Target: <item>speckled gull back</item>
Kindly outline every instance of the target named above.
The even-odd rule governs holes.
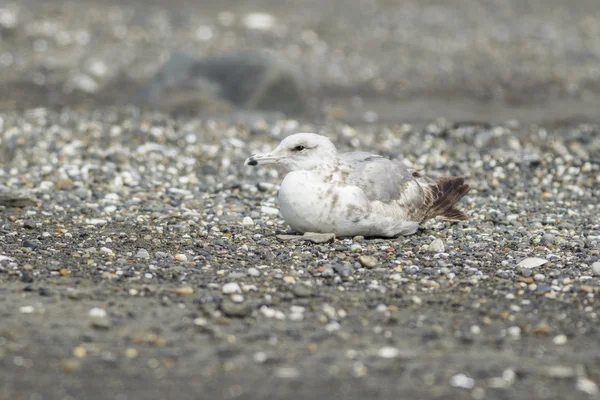
[[[390,160],[386,158],[366,152],[341,153],[340,158],[342,162],[350,167],[350,172],[347,179],[348,184],[354,185],[360,187],[371,202],[377,200],[385,203],[400,199],[402,193],[406,188],[407,184],[415,180],[412,174],[404,165],[400,160]]]

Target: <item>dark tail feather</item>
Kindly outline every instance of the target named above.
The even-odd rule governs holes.
[[[432,187],[434,200],[427,214],[425,220],[439,216],[444,219],[459,220],[464,220],[468,219],[466,214],[455,207],[455,204],[470,191],[470,186],[464,183],[464,177],[448,177],[439,179]]]

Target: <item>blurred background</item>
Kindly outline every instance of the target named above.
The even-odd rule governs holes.
[[[554,123],[600,120],[600,1],[596,0],[370,0],[150,0],[4,1],[0,3],[0,112],[35,107],[119,107],[129,104],[158,109],[172,114],[217,115],[239,112],[267,112],[300,118],[333,119],[354,123],[386,123],[426,121],[442,117],[457,121],[501,121],[516,119],[527,122]]]

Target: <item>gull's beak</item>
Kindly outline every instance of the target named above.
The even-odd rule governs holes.
[[[269,153],[263,154],[257,154],[253,155],[246,159],[244,165],[256,166],[256,165],[277,163],[284,157],[276,155]]]

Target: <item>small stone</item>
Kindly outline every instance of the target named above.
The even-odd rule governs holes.
[[[76,359],[68,359],[63,361],[62,365],[65,372],[75,372],[80,370],[81,368],[81,364],[80,360]]]
[[[87,352],[86,348],[82,347],[83,346],[79,346],[73,349],[73,355],[77,358],[83,358],[86,356]]]
[[[567,379],[571,378],[575,376],[575,371],[573,368],[566,366],[557,365],[553,366],[545,368],[544,374],[548,377],[560,379]]]
[[[93,318],[91,322],[91,326],[96,329],[101,330],[107,330],[111,327],[111,323],[109,319],[107,318]]]
[[[137,349],[133,348],[127,348],[124,353],[126,357],[132,359],[137,357],[138,353]]]
[[[507,329],[507,332],[512,338],[517,339],[521,336],[521,328],[517,326],[512,326]]]
[[[422,300],[420,297],[416,296],[412,296],[411,299],[413,303],[417,305],[421,305],[423,301]]]
[[[137,252],[135,257],[141,259],[149,259],[150,257],[148,250],[141,248],[137,251]]]
[[[542,236],[541,241],[544,245],[553,245],[555,241],[555,237],[552,235],[547,233]]]
[[[21,273],[21,281],[25,283],[32,283],[34,280],[33,276],[29,272],[25,271]]]
[[[303,284],[296,284],[292,289],[293,294],[297,297],[303,298],[312,296],[313,292],[312,288],[307,285]]]
[[[22,243],[22,247],[28,248],[30,249],[34,249],[38,247],[38,244],[28,239],[24,239]]]
[[[104,318],[107,316],[107,312],[103,309],[98,307],[93,307],[88,313],[88,315],[93,318]]]
[[[542,282],[545,281],[546,278],[545,275],[541,274],[535,274],[533,279],[538,282]]]
[[[247,226],[253,226],[255,224],[252,218],[248,216],[245,216],[242,221],[242,225]]]
[[[451,386],[459,388],[470,389],[471,389],[475,386],[475,382],[474,379],[467,376],[463,374],[457,374],[452,377],[450,382]]]
[[[233,282],[229,282],[222,286],[222,292],[223,294],[227,294],[242,293],[242,291],[238,283]]]
[[[600,262],[594,262],[591,267],[593,276],[600,276]]]
[[[189,287],[181,287],[176,289],[175,292],[176,294],[181,295],[189,295],[194,293],[194,292],[193,288],[188,286]]]
[[[398,349],[394,347],[386,346],[388,347],[383,347],[379,349],[378,353],[379,357],[389,359],[397,357],[399,353]]]
[[[244,297],[240,294],[234,294],[230,297],[233,302],[238,303],[242,303],[244,301]]]
[[[429,246],[429,251],[436,253],[443,253],[445,250],[445,246],[442,240],[438,238],[433,240]]]
[[[568,339],[566,335],[562,334],[558,335],[553,338],[553,343],[557,345],[563,345],[567,343]]]
[[[250,314],[252,310],[252,306],[248,303],[240,302],[240,303],[233,301],[229,299],[226,299],[221,302],[220,308],[222,312],[226,315],[230,317],[244,317]]]
[[[595,396],[599,393],[599,389],[596,383],[586,377],[579,377],[576,383],[576,389],[585,393],[591,396]]]
[[[531,257],[533,258],[527,258],[518,263],[518,267],[519,266],[523,268],[534,268],[542,265],[548,262],[549,261],[541,258]]]
[[[262,206],[261,208],[261,212],[265,214],[275,216],[279,214],[279,210],[277,208],[265,206]]]
[[[59,274],[64,277],[70,276],[72,272],[70,270],[63,268],[64,269],[60,269]]]
[[[254,361],[259,364],[262,364],[267,361],[268,357],[266,353],[264,352],[255,352],[253,356]]]
[[[256,277],[260,276],[260,271],[257,269],[253,267],[249,268],[248,267],[247,273],[249,276]]]
[[[100,252],[108,255],[112,255],[114,254],[113,250],[112,250],[109,248],[105,247],[101,247],[100,250]]]
[[[372,269],[376,267],[378,263],[376,258],[373,256],[360,256],[358,260],[359,260],[359,262],[363,267],[368,269]]]
[[[288,284],[294,284],[296,283],[296,279],[294,277],[290,276],[284,276],[283,279],[284,282]]]
[[[187,261],[188,258],[187,257],[185,254],[177,254],[176,253],[175,258],[177,261],[181,261],[183,262]]]
[[[24,314],[30,314],[34,312],[35,310],[33,306],[23,306],[19,308],[19,311]]]

